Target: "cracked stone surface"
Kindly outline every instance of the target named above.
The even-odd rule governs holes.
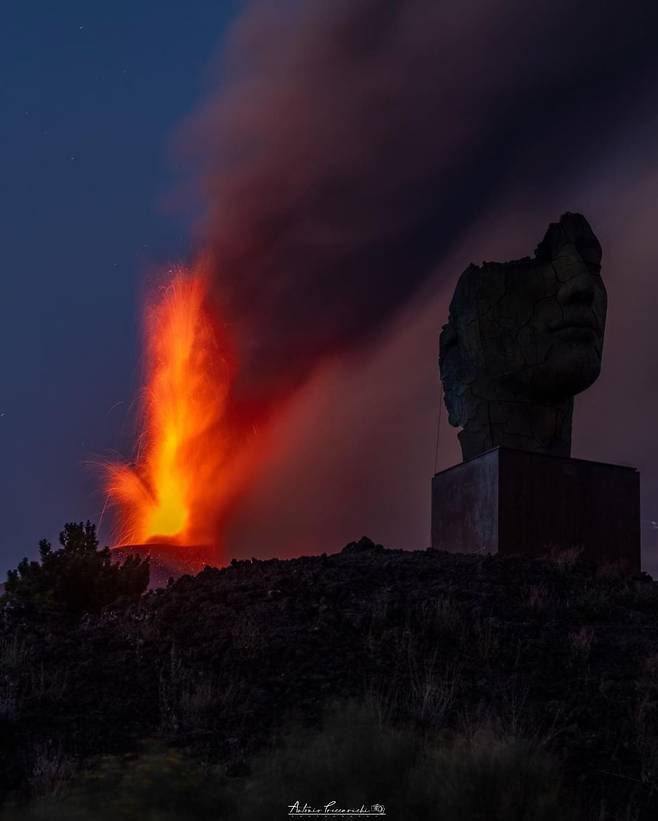
[[[557,223],[551,223],[533,256],[504,263],[486,262],[479,266],[471,264],[460,277],[450,305],[449,320],[441,331],[439,365],[450,425],[463,428],[458,435],[465,460],[494,447],[503,446],[562,456],[570,456],[574,396],[588,388],[600,374],[607,304],[606,290],[601,275],[602,248],[584,215],[566,212]]]

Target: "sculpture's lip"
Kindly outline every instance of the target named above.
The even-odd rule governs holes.
[[[599,328],[593,319],[581,318],[579,319],[563,319],[550,324],[548,329],[551,331],[562,331],[567,330],[586,331],[599,335]]]

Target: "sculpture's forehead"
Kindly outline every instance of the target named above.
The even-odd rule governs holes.
[[[512,304],[523,305],[531,305],[542,299],[555,295],[560,285],[554,266],[549,262],[534,260],[525,263],[495,264],[484,267],[481,272],[477,297],[479,313]]]
[[[554,268],[550,262],[531,259],[512,263],[485,263],[479,268],[472,266],[463,273],[451,306],[451,314],[464,330],[482,315],[503,312],[524,312],[539,301],[554,296],[561,284]]]
[[[478,362],[485,351],[489,350],[508,334],[514,335],[523,327],[527,327],[539,316],[546,317],[547,313],[556,312],[556,318],[560,312],[557,300],[557,293],[561,284],[550,261],[528,259],[509,263],[485,263],[479,268],[472,267],[466,270],[452,306],[453,319],[460,342],[462,353],[469,361]]]

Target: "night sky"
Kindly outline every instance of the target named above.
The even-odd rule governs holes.
[[[185,256],[189,246],[185,207],[176,193],[175,131],[201,95],[208,67],[235,7],[231,2],[158,3],[14,2],[3,3],[0,29],[1,141],[0,205],[2,230],[3,288],[0,329],[3,376],[0,391],[1,454],[0,494],[3,525],[0,540],[0,570],[12,566],[23,554],[34,554],[39,537],[55,538],[66,520],[90,518],[96,522],[104,504],[97,471],[91,463],[120,451],[129,457],[133,449],[130,405],[139,388],[141,298],[144,279],[153,270]]]
[[[3,273],[0,438],[2,450],[0,572],[35,552],[39,537],[55,538],[66,520],[99,519],[103,507],[98,462],[133,450],[135,406],[140,384],[140,315],[146,285],[172,263],[192,258],[207,246],[228,266],[217,285],[229,295],[237,329],[252,342],[248,389],[259,392],[288,361],[286,388],[295,387],[294,400],[276,422],[276,446],[232,523],[229,554],[268,557],[332,551],[365,533],[391,547],[424,548],[429,542],[429,481],[434,470],[439,386],[436,358],[439,332],[455,280],[468,263],[531,254],[548,224],[566,210],[584,212],[602,242],[609,307],[602,376],[575,404],[573,456],[636,465],[642,471],[645,566],[655,572],[658,518],[658,329],[657,185],[655,11],[650,3],[568,3],[506,4],[483,0],[440,10],[428,0],[410,0],[400,8],[365,0],[286,3],[209,3],[4,3],[0,29],[2,78],[1,183]],[[456,432],[443,415],[437,467],[459,461]]]

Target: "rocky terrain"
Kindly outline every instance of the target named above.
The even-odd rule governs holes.
[[[276,743],[292,718],[313,724],[330,700],[366,699],[391,720],[413,725],[421,734],[451,733],[475,722],[494,724],[517,736],[536,739],[559,759],[569,786],[594,807],[621,808],[632,802],[643,819],[658,813],[658,584],[645,574],[630,580],[566,554],[538,560],[385,549],[364,539],[335,554],[280,560],[234,561],[225,569],[209,569],[144,595],[138,603],[119,603],[74,622],[25,606],[5,605],[0,618],[0,776],[5,796],[33,789],[36,780],[60,779],[101,755],[136,751],[148,738],[220,764],[229,777],[248,772],[252,755]]]

